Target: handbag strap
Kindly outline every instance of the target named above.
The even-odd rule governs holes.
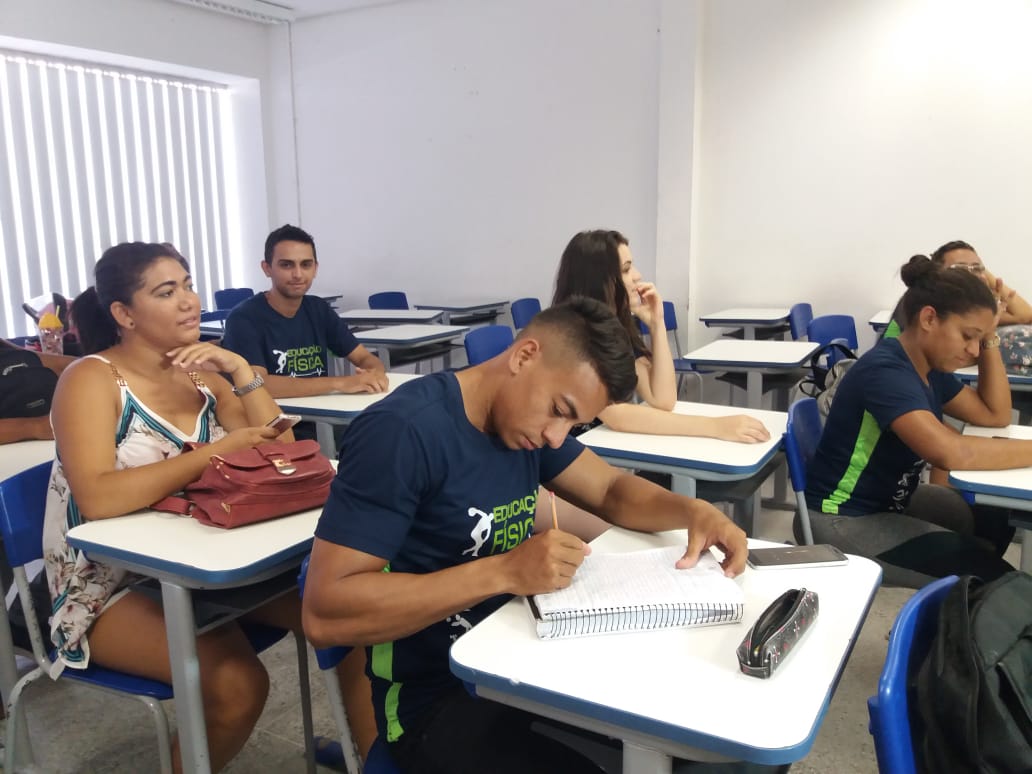
[[[194,505],[191,501],[181,497],[172,496],[168,496],[151,505],[151,508],[155,510],[177,514],[183,516],[191,516]]]

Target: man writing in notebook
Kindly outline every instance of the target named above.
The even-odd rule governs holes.
[[[741,573],[746,559],[746,535],[708,503],[679,496],[610,466],[567,434],[573,425],[591,420],[608,404],[627,399],[637,382],[629,337],[605,305],[586,299],[576,299],[538,314],[506,352],[478,366],[456,373],[437,373],[406,384],[358,416],[345,435],[339,471],[316,532],[304,603],[305,631],[315,645],[367,645],[378,729],[401,769],[407,772],[597,772],[588,760],[530,729],[532,715],[470,696],[448,670],[448,648],[455,639],[515,594],[536,594],[568,586],[590,547],[559,528],[532,535],[534,516],[540,483],[614,524],[647,531],[687,528],[687,548],[680,564],[690,567],[710,545],[722,548],[726,574]]]

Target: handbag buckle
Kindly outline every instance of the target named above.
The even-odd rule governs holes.
[[[270,459],[277,472],[283,475],[291,475],[296,472],[297,468],[291,461],[283,458],[276,457]]]

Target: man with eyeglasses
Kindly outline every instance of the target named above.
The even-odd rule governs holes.
[[[943,245],[930,255],[933,261],[950,269],[967,270],[982,278],[1000,301],[1000,326],[1019,324],[1032,324],[1032,306],[1013,289],[1004,284],[1003,280],[997,277],[986,268],[974,248],[964,241],[956,240]]]

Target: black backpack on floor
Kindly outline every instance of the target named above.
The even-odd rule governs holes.
[[[987,584],[972,576],[962,576],[943,600],[936,636],[917,677],[918,721],[923,726],[922,771],[944,774],[978,772],[982,774],[1012,774],[1032,772],[1032,576],[1015,570]]]
[[[26,350],[14,348],[0,348],[0,418],[19,418],[43,416],[49,413],[53,396],[57,381],[57,375],[51,370],[42,365],[40,358],[34,353]]]

